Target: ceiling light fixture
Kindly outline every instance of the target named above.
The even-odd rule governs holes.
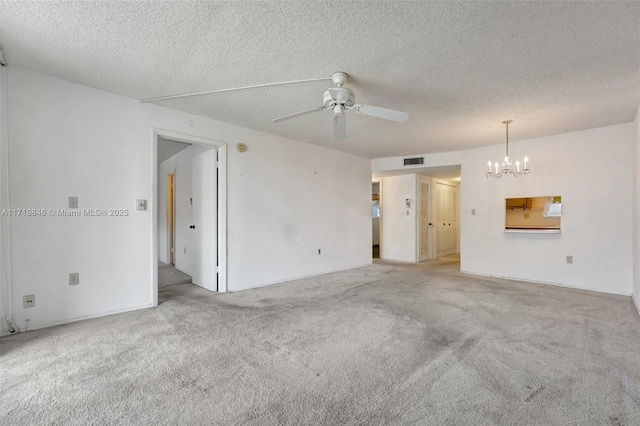
[[[515,162],[516,170],[512,169],[513,164],[509,156],[509,150],[508,146],[509,140],[509,124],[513,120],[507,120],[502,122],[506,127],[506,153],[500,169],[498,162],[493,163],[489,160],[487,164],[490,170],[486,174],[486,178],[495,179],[505,176],[511,176],[515,178],[531,175],[531,171],[528,165],[529,159],[525,155],[523,167],[521,170],[520,161]]]

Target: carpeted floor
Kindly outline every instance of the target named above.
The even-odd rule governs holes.
[[[0,420],[1,425],[159,425],[383,425],[640,425],[640,321],[629,298],[548,286],[460,275],[456,257],[416,265],[405,265],[377,262],[371,266],[248,291],[217,295],[189,284],[166,287],[159,307],[0,338],[1,391]]]
[[[192,282],[192,277],[189,275],[176,269],[173,265],[158,262],[158,288],[160,289],[164,287],[179,284],[184,284]]]

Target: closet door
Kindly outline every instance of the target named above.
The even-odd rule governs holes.
[[[434,224],[436,231],[436,258],[458,253],[458,188],[454,185],[447,184],[442,182],[437,182],[435,186],[435,202],[436,220]]]

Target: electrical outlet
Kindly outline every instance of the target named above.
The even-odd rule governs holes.
[[[25,295],[27,296],[23,296],[23,308],[27,309],[28,308],[32,308],[36,306],[35,303],[35,295]]]
[[[567,255],[566,258],[566,263],[569,264],[573,264],[573,256],[571,255]]]
[[[137,199],[136,202],[136,209],[139,210],[143,210],[143,211],[147,209],[147,201],[143,199]]]
[[[78,198],[79,197],[71,196],[69,197],[68,198],[68,208],[75,209],[77,209],[79,205]]]
[[[79,285],[79,273],[70,273],[69,276],[69,285]]]
[[[321,255],[321,249],[318,249],[318,255]]]

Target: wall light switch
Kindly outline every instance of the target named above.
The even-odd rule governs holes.
[[[471,215],[475,216],[476,214],[476,209],[471,209]]]
[[[136,209],[139,210],[146,210],[147,208],[147,201],[143,199],[137,199],[136,202]]]
[[[71,197],[68,197],[68,208],[75,209],[77,209],[79,205],[78,201],[78,197],[73,196],[69,196]]]
[[[566,258],[566,263],[569,264],[573,264],[573,256],[571,255],[567,255]]]

